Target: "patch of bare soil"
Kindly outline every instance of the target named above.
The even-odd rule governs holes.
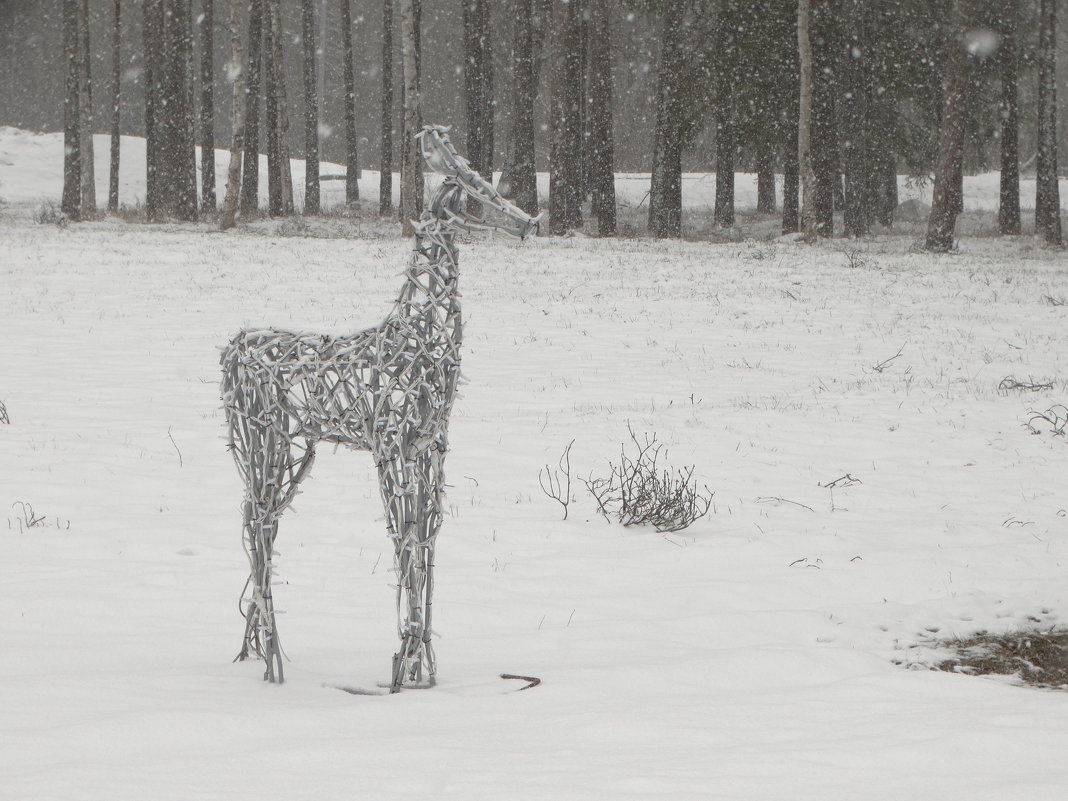
[[[937,669],[971,675],[1017,675],[1024,683],[1032,686],[1068,690],[1068,631],[1022,631],[999,635],[980,633],[967,639],[947,641],[943,645],[956,652],[955,656],[936,665]]]

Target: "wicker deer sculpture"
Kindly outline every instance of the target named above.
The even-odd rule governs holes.
[[[435,659],[431,639],[434,550],[442,515],[443,465],[448,445],[447,430],[459,375],[462,329],[455,234],[464,231],[500,231],[522,239],[536,231],[538,222],[503,198],[456,153],[443,126],[426,126],[418,136],[426,166],[445,177],[416,226],[414,251],[393,309],[379,326],[343,337],[268,329],[241,331],[224,350],[222,391],[231,449],[245,485],[243,539],[252,571],[241,597],[246,630],[238,660],[255,655],[266,660],[265,680],[281,683],[284,677],[272,588],[273,559],[279,519],[311,468],[317,443],[324,441],[371,452],[377,467],[388,532],[394,544],[400,648],[393,658],[391,693],[405,686],[431,686],[435,679]]]

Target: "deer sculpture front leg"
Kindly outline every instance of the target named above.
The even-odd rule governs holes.
[[[394,656],[391,692],[397,692],[405,685],[434,686],[436,667],[432,641],[432,610],[434,551],[441,518],[441,502],[444,452],[431,448],[412,458],[406,458],[399,453],[378,465],[389,533],[395,548],[395,567],[398,581],[397,596],[400,649]]]

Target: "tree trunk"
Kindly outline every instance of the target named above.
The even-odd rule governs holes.
[[[551,234],[562,235],[580,228],[582,224],[581,199],[581,89],[582,57],[579,26],[581,11],[579,3],[556,0],[553,5],[551,29],[551,131],[549,225]]]
[[[1041,234],[1047,243],[1058,246],[1063,245],[1059,195],[1057,165],[1057,129],[1055,56],[1056,52],[1056,0],[1040,0],[1039,9],[1038,80],[1038,125],[1036,169],[1036,204],[1035,209],[1036,233]]]
[[[965,137],[965,100],[971,73],[968,53],[962,40],[967,12],[967,0],[954,0],[948,45],[949,50],[943,92],[943,100],[932,207],[929,217],[925,249],[936,252],[946,252],[952,249],[956,217],[958,213],[958,177]]]
[[[400,187],[400,215],[402,226],[402,237],[414,236],[413,222],[420,219],[423,207],[423,165],[418,142],[416,138],[422,127],[420,85],[420,0],[401,0],[401,29],[403,92],[403,116]]]
[[[284,45],[282,37],[280,0],[267,0],[264,19],[265,109],[265,121],[267,130],[268,184],[268,213],[272,216],[285,216],[293,212],[292,183],[289,160],[288,133],[288,115],[284,65]]]
[[[735,90],[738,53],[737,44],[737,28],[740,18],[732,0],[718,0],[715,38],[716,62],[716,176],[713,220],[715,227],[728,228],[734,226],[736,126],[736,94]]]
[[[81,121],[79,101],[80,66],[78,56],[78,19],[80,12],[80,0],[63,0],[63,43],[66,72],[66,90],[64,104],[64,179],[61,206],[62,212],[74,221],[81,218]]]
[[[597,220],[599,237],[615,236],[617,227],[614,164],[613,116],[612,111],[614,92],[611,51],[611,10],[609,0],[592,0],[590,7],[590,84],[589,88],[591,133],[590,150],[590,172],[592,199],[592,211]]]
[[[815,210],[815,188],[816,180],[813,168],[812,150],[813,84],[813,58],[810,31],[812,0],[798,0],[798,45],[800,69],[799,116],[798,131],[798,158],[801,189],[801,226],[806,242],[814,242],[819,235]]]
[[[354,59],[352,37],[351,0],[340,0],[341,24],[343,59],[343,78],[345,97],[344,103],[346,170],[346,204],[355,204],[359,198],[359,188],[358,181],[360,177],[357,130],[356,124]]]
[[[214,16],[213,12],[214,0],[202,0],[201,15],[197,21],[201,33],[200,84],[201,205],[205,212],[214,213],[217,209],[215,162],[214,93]]]
[[[813,69],[811,131],[810,147],[815,184],[813,198],[814,223],[819,236],[828,237],[833,236],[833,218],[836,191],[841,187],[838,164],[838,141],[835,102],[838,92],[839,65],[836,56],[840,51],[837,44],[840,6],[835,0],[813,0],[810,30]]]
[[[230,147],[230,157],[223,210],[220,222],[220,229],[226,231],[235,224],[239,201],[241,182],[243,141],[246,118],[246,88],[244,56],[241,37],[241,3],[233,0],[230,4],[230,14],[229,25],[231,52],[230,74],[233,81],[232,96],[232,129]]]
[[[871,173],[867,137],[869,122],[868,118],[869,70],[870,53],[867,33],[865,0],[848,0],[845,11],[846,33],[843,51],[843,73],[844,83],[842,97],[843,140],[842,145],[845,178],[844,199],[844,227],[846,236],[859,237],[869,234],[870,227]]]
[[[537,94],[534,9],[536,0],[517,0],[514,34],[513,67],[514,78],[512,120],[512,163],[508,173],[508,190],[518,206],[532,216],[538,215],[537,179],[535,157],[534,107]]]
[[[265,0],[250,0],[248,15],[248,59],[245,107],[244,155],[241,197],[241,214],[246,217],[255,213],[258,208],[259,184],[260,116],[263,79],[263,53]],[[239,0],[231,0],[234,4]]]
[[[305,174],[305,192],[304,215],[318,215],[321,211],[319,151],[319,107],[316,68],[316,55],[315,0],[302,0],[303,87],[304,91]]]
[[[660,238],[681,237],[681,125],[678,90],[683,54],[682,37],[686,7],[686,0],[667,0],[662,11],[656,121],[649,202],[649,235]]]
[[[108,210],[109,214],[116,215],[119,209],[120,129],[121,118],[120,111],[121,72],[121,0],[114,0],[113,7],[112,42],[112,107],[110,149],[110,164]]]
[[[757,179],[757,212],[765,214],[774,214],[776,210],[776,200],[774,162],[774,147],[766,134],[761,134],[760,138],[756,145]]]
[[[382,61],[381,65],[382,83],[381,121],[380,136],[380,193],[379,214],[385,216],[392,216],[393,123],[393,0],[383,0]]]
[[[1021,228],[1019,182],[1018,65],[1017,31],[1018,27],[1018,10],[1015,3],[1007,3],[1001,11],[1002,16],[1001,45],[999,54],[1001,83],[1000,172],[999,211],[998,215],[999,233],[1003,235],[1019,235]]]
[[[78,23],[79,96],[81,188],[80,219],[90,219],[96,216],[95,172],[93,138],[94,117],[92,99],[90,59],[91,61],[89,11],[89,0],[82,0]]]

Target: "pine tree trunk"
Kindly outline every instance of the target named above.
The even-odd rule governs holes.
[[[813,167],[812,149],[813,85],[813,59],[810,30],[812,0],[798,0],[798,44],[800,68],[799,117],[798,130],[798,158],[801,189],[801,226],[806,242],[813,242],[820,235],[815,210],[816,179]]]
[[[346,204],[355,204],[359,198],[359,181],[360,176],[357,132],[356,121],[354,57],[352,35],[351,0],[340,0],[341,23],[343,59],[343,80],[345,96],[344,105],[346,169]]]
[[[762,134],[756,145],[757,177],[757,212],[765,214],[774,214],[776,210],[776,201],[774,159],[774,147],[766,134]]]
[[[80,11],[80,0],[63,0],[63,43],[66,74],[66,87],[64,103],[64,179],[61,206],[61,211],[71,219],[78,220],[81,216],[81,118],[79,110],[79,96],[80,66],[78,56],[78,19]]]
[[[245,102],[244,156],[240,207],[242,215],[246,217],[255,213],[259,205],[259,182],[260,116],[263,81],[263,68],[264,14],[266,0],[250,0],[248,15],[248,59]],[[239,0],[230,0],[235,3]]]
[[[1059,246],[1063,244],[1061,223],[1057,166],[1056,56],[1056,0],[1039,0],[1038,87],[1038,122],[1036,172],[1036,202],[1035,211],[1036,233],[1041,235],[1048,244]]]
[[[111,126],[108,213],[114,215],[119,211],[119,188],[121,109],[120,105],[121,87],[121,0],[113,0],[112,41],[112,88],[111,103],[112,109]]]
[[[936,252],[947,252],[953,248],[955,223],[958,213],[958,178],[965,138],[965,103],[970,73],[969,56],[960,38],[967,18],[966,0],[953,0],[951,35],[948,39],[949,50],[943,90],[943,100],[932,207],[929,217],[925,249]]]
[[[718,16],[715,35],[716,65],[716,176],[713,220],[715,227],[728,228],[734,226],[736,125],[735,118],[735,92],[737,61],[737,37],[738,13],[731,0],[718,0],[717,5]]]
[[[870,225],[871,174],[867,141],[868,125],[868,74],[870,57],[866,26],[866,0],[847,0],[846,13],[846,33],[843,51],[843,76],[842,111],[843,135],[842,149],[845,170],[844,209],[844,226],[846,237],[860,237],[869,233]]]
[[[393,18],[393,0],[383,0],[383,23],[381,72],[382,76],[381,95],[380,164],[379,213],[383,216],[392,216],[393,156]]]
[[[597,220],[599,237],[615,236],[617,227],[614,164],[613,116],[612,111],[614,92],[612,69],[611,5],[609,0],[590,0],[590,71],[591,81],[589,86],[591,131],[590,150],[590,176],[592,199],[592,212]]]
[[[201,205],[206,213],[214,213],[217,208],[215,161],[214,96],[214,16],[213,12],[214,0],[202,0],[201,15],[197,21],[201,33],[200,84]]]
[[[305,192],[304,215],[318,215],[321,211],[319,151],[319,109],[316,67],[316,53],[315,0],[302,0],[303,87],[304,91],[305,173]]]
[[[538,215],[537,180],[535,158],[534,106],[537,93],[534,46],[535,42],[534,13],[534,0],[517,0],[514,34],[513,67],[514,78],[512,120],[513,130],[512,163],[509,172],[510,193],[519,207],[532,216]]]
[[[79,98],[81,187],[80,219],[91,219],[96,216],[95,170],[93,138],[94,118],[92,98],[90,61],[91,57],[89,15],[89,0],[82,0],[78,23]]]
[[[551,111],[549,226],[551,234],[564,235],[582,226],[581,201],[581,90],[582,56],[580,44],[580,3],[557,0],[553,5],[551,29],[551,82],[552,88]]]
[[[403,90],[403,116],[400,188],[400,215],[402,226],[402,237],[414,236],[413,222],[420,219],[423,207],[423,164],[416,136],[422,128],[419,67],[420,25],[420,13],[419,0],[400,0]]]
[[[161,194],[160,155],[162,151],[160,137],[158,99],[162,96],[161,81],[161,65],[163,0],[144,0],[142,25],[145,96],[144,122],[146,141],[146,190],[145,197],[146,216],[149,221],[159,219]]]
[[[1000,169],[999,206],[999,233],[1003,235],[1018,235],[1021,230],[1019,174],[1018,77],[1018,49],[1017,45],[1018,11],[1015,3],[1007,3],[1001,12],[1002,16],[1001,45],[999,54],[1001,86]]]
[[[681,238],[681,126],[678,87],[683,55],[682,38],[686,8],[685,0],[666,0],[662,14],[656,119],[649,203],[649,235],[659,238]]]
[[[811,141],[812,168],[815,178],[813,202],[814,223],[819,236],[828,237],[833,236],[833,218],[836,191],[840,191],[837,125],[835,104],[840,70],[836,55],[840,52],[837,46],[838,32],[838,3],[834,0],[813,0],[810,32],[813,70]]]
[[[245,75],[246,69],[241,37],[241,3],[232,0],[230,7],[229,29],[231,52],[230,72],[233,80],[232,97],[232,129],[230,147],[230,157],[223,210],[220,222],[220,229],[226,231],[235,224],[240,195],[246,108],[246,86]]]

